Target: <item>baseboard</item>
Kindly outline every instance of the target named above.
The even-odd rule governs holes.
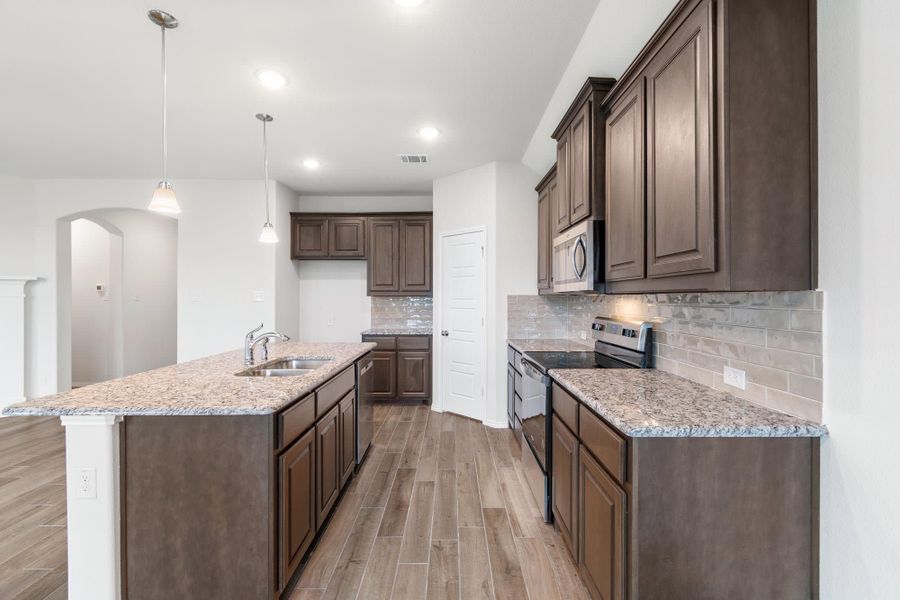
[[[483,420],[483,423],[485,426],[497,429],[504,429],[509,428],[509,424],[506,420],[498,421],[487,420]]]

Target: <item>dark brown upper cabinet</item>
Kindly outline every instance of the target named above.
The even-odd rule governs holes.
[[[393,218],[371,218],[368,223],[369,237],[368,286],[369,295],[375,295],[379,293],[396,294],[400,292],[400,220]]]
[[[644,156],[644,106],[643,81],[639,80],[625,93],[612,108],[606,122],[606,233],[606,281],[614,281],[643,278],[645,273]]]
[[[366,259],[366,217],[356,215],[329,215],[313,213],[291,213],[292,223],[291,255],[294,260],[349,259]]]
[[[554,203],[558,190],[558,185],[556,175],[556,165],[554,165],[541,181],[535,189],[538,193],[538,253],[537,276],[537,287],[539,293],[547,293],[552,291],[552,273],[551,254],[554,229],[551,219]]]
[[[809,0],[681,0],[603,101],[607,113],[606,142],[607,293],[636,293],[683,291],[751,291],[815,289],[817,282],[816,107],[815,24]],[[638,209],[644,213],[638,224]]]
[[[320,217],[307,217],[292,214],[292,227],[291,246],[293,259],[320,259],[328,256],[328,222],[326,218]]]
[[[365,217],[342,217],[329,219],[329,256],[335,258],[365,258],[366,254],[365,249],[366,221]]]
[[[557,143],[557,193],[553,204],[553,216],[554,230],[558,233],[587,218],[602,219],[604,212],[604,198],[603,177],[605,145],[605,129],[603,125],[602,100],[616,82],[612,78],[589,78],[566,113],[553,135]]]
[[[429,296],[432,292],[432,213],[411,214],[373,217],[368,217],[368,295],[405,296]]]
[[[405,293],[430,294],[432,289],[432,218],[420,218],[400,219],[400,290]]]

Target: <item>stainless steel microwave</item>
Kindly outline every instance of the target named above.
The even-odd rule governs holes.
[[[604,266],[603,253],[605,242],[603,234],[603,220],[586,220],[568,229],[553,240],[552,259],[552,288],[554,292],[577,292],[581,291],[604,292]]]

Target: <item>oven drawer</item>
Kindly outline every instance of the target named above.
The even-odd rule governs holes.
[[[579,430],[578,425],[578,417],[579,405],[578,401],[574,398],[564,389],[554,382],[552,385],[552,402],[553,410],[563,423],[567,425],[571,431],[577,434]]]
[[[625,479],[627,445],[625,440],[616,433],[598,417],[583,405],[579,405],[579,437],[581,442],[604,467],[619,483],[623,483]]]

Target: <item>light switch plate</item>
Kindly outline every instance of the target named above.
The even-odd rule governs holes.
[[[727,366],[724,366],[724,384],[735,387],[746,391],[746,375],[745,371]]]
[[[253,298],[254,302],[264,302],[264,291],[262,290],[255,290],[253,293]]]

